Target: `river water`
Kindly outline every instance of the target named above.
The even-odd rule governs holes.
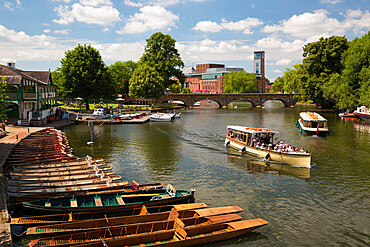
[[[370,123],[362,122],[344,121],[331,111],[297,106],[293,108],[248,108],[243,110],[217,109],[210,110],[192,109],[183,110],[181,118],[168,123],[151,122],[140,125],[94,125],[94,146],[89,146],[85,143],[90,140],[90,129],[85,123],[64,128],[75,155],[81,157],[89,155],[95,158],[104,158],[124,180],[135,180],[140,183],[161,182],[165,184],[170,183],[179,189],[196,189],[196,202],[204,202],[210,207],[236,205],[244,209],[241,215],[244,219],[261,218],[267,220],[270,224],[242,237],[205,246],[361,246],[370,246],[369,199],[370,163]],[[267,166],[260,160],[223,147],[227,124],[257,127],[265,127],[280,131],[282,140],[297,147],[303,147],[311,153],[314,167],[310,169],[293,168],[288,166],[276,165]],[[331,133],[328,137],[302,136],[295,125],[299,112],[309,110],[320,112],[327,119]]]

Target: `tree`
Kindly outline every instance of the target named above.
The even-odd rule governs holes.
[[[134,72],[129,82],[130,86],[129,87],[129,94],[131,97],[144,98],[142,99],[158,98],[162,95],[165,89],[164,84],[164,80],[158,72],[153,68],[149,65],[145,63],[139,63],[138,67]]]
[[[155,32],[150,38],[146,40],[147,42],[144,53],[140,59],[140,62],[146,63],[151,67],[155,69],[164,80],[164,87],[167,88],[175,82],[171,78],[176,77],[182,85],[186,77],[183,74],[181,69],[185,66],[175,46],[176,41],[169,35],[165,35],[160,32]]]
[[[170,93],[180,93],[181,91],[181,87],[182,87],[181,83],[177,80],[175,80],[175,82],[171,85],[169,87],[170,91],[172,92]]]
[[[191,88],[186,87],[184,88],[183,89],[181,93],[184,94],[192,94],[193,92],[189,89]]]
[[[6,97],[5,92],[7,89],[7,84],[5,80],[5,79],[4,75],[3,77],[0,77],[0,120],[1,120],[0,122],[2,122],[2,120],[7,119],[7,115],[6,113],[8,110],[8,102],[5,101]]]
[[[65,52],[65,56],[61,61],[62,65],[60,69],[62,76],[60,80],[60,89],[65,97],[72,97],[70,98],[82,97],[86,104],[86,109],[89,110],[89,105],[88,100],[91,99],[105,98],[110,99],[115,97],[116,85],[111,80],[106,66],[102,60],[101,56],[98,50],[89,45],[83,45],[79,44],[76,48]]]
[[[272,92],[276,93],[281,92],[285,91],[284,90],[284,77],[277,77],[277,78],[274,82],[271,87]]]
[[[61,76],[60,68],[56,68],[56,70],[51,73],[51,77],[54,84],[57,85],[58,90],[57,91],[59,97],[63,97],[63,93],[60,89],[59,91],[60,86],[58,85],[61,85],[61,80],[62,74]]]
[[[224,92],[227,93],[240,93],[257,92],[258,89],[257,82],[256,78],[254,73],[248,73],[244,71],[231,71],[231,72],[225,75],[223,85],[224,83]]]
[[[134,71],[137,67],[139,63],[130,60],[125,62],[118,61],[108,67],[108,72],[109,72],[112,79],[113,83],[117,85],[118,89],[118,93],[123,94],[128,94],[129,92],[129,81]]]

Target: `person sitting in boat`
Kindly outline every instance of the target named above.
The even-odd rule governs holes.
[[[252,140],[252,141],[250,145],[250,146],[255,147],[256,143],[256,138],[255,136]]]
[[[268,148],[266,149],[270,151],[273,150],[271,142],[269,145],[268,143]]]
[[[305,152],[303,148],[302,146],[299,152],[304,153]]]
[[[261,148],[260,142],[257,142],[256,146],[254,147],[258,148]]]
[[[287,149],[288,152],[293,152],[294,150],[294,146],[292,145],[290,145]]]
[[[262,143],[260,148],[264,150],[266,149],[265,145],[266,144]]]

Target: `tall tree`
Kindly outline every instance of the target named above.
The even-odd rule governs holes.
[[[115,83],[118,87],[118,93],[123,94],[128,94],[129,92],[129,81],[134,71],[137,67],[139,63],[130,60],[125,62],[118,61],[108,67],[108,72],[110,73],[113,83]]]
[[[257,92],[258,90],[257,81],[254,73],[248,73],[244,71],[231,71],[231,72],[225,75],[223,84],[224,86],[224,92],[227,93],[242,93]]]
[[[89,110],[89,105],[88,100],[102,98],[110,99],[114,97],[116,92],[116,85],[111,80],[106,66],[102,60],[101,56],[98,50],[89,45],[84,44],[84,45],[79,44],[76,48],[65,52],[65,56],[61,61],[62,66],[60,70],[62,76],[60,80],[60,89],[63,93],[64,96],[73,98],[82,97],[86,104],[86,109]]]
[[[332,106],[333,102],[325,98],[323,89],[325,84],[329,83],[330,77],[333,73],[341,74],[343,67],[341,62],[343,54],[348,48],[348,41],[345,37],[337,36],[333,36],[326,38],[320,38],[320,41],[309,43],[303,47],[303,66],[307,69],[308,75],[307,81],[304,82],[302,87],[303,93],[316,102],[323,106]]]
[[[4,77],[5,76],[1,77],[0,78],[0,122],[1,124],[2,120],[7,119],[7,115],[6,113],[8,110],[8,103],[5,101],[6,97],[5,93],[7,89],[7,84]]]
[[[129,82],[130,83],[129,90],[129,94],[131,97],[144,98],[142,99],[158,98],[162,95],[165,89],[164,84],[164,80],[158,72],[154,68],[149,65],[145,63],[139,63],[138,68],[134,72]]]
[[[164,84],[165,88],[167,88],[176,81],[170,80],[174,77],[176,77],[182,85],[185,79],[181,69],[185,66],[180,56],[178,51],[175,47],[176,40],[175,40],[169,35],[165,35],[160,32],[155,32],[150,38],[146,40],[147,42],[144,53],[141,58],[139,62],[145,63],[154,68],[160,75],[164,80]]]

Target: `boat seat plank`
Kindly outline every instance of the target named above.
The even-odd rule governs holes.
[[[99,206],[103,206],[102,202],[100,197],[95,197],[94,199],[95,205],[101,207]]]
[[[125,205],[124,201],[123,201],[122,197],[118,197],[120,196],[116,197],[116,199],[119,205]]]

